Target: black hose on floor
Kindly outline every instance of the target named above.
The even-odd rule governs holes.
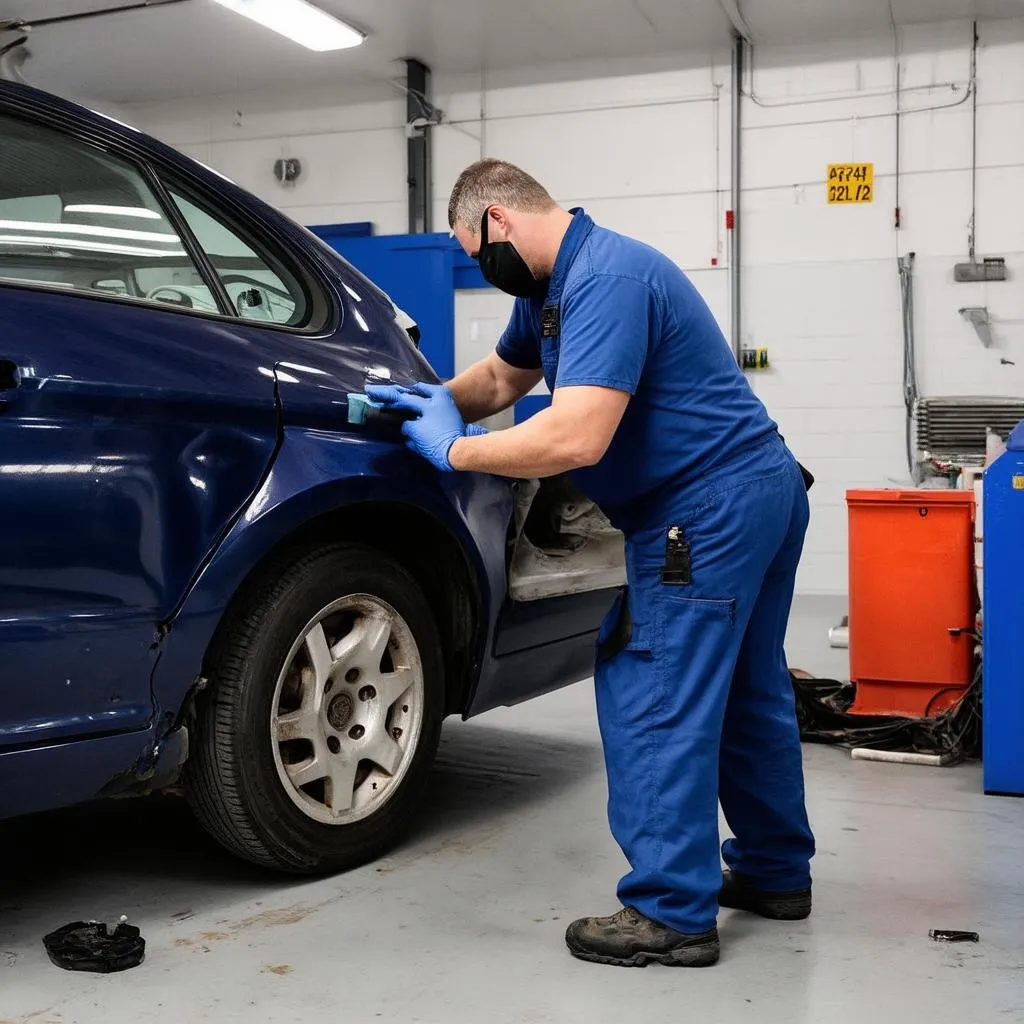
[[[837,745],[852,749],[858,747],[885,750],[944,755],[953,763],[981,757],[981,735],[982,670],[980,660],[971,684],[954,706],[933,717],[919,718],[892,716],[851,714],[849,710],[854,701],[855,685],[834,680],[801,678],[791,674],[802,741]]]

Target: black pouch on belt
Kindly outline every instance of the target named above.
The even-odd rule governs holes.
[[[692,559],[690,547],[680,526],[670,526],[667,531],[666,538],[665,560],[660,573],[660,580],[663,585],[688,586],[692,584]]]
[[[623,588],[621,595],[618,602],[619,612],[617,620],[611,629],[607,637],[600,645],[597,651],[597,661],[603,661],[610,660],[623,651],[632,638],[632,618],[629,610],[628,595],[628,588]]]

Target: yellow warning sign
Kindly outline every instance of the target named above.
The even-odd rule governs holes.
[[[1014,475],[1012,478],[1012,487],[1016,490],[1024,490],[1024,475]]]
[[[827,204],[859,204],[872,202],[874,197],[874,163],[842,163],[828,165],[827,180]]]

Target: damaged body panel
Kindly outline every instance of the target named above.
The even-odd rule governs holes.
[[[242,590],[246,580],[261,564],[294,543],[298,547],[323,540],[375,540],[380,545],[429,549],[446,533],[463,563],[462,577],[473,591],[466,595],[475,621],[471,661],[478,664],[484,653],[485,625],[500,612],[504,574],[504,536],[511,510],[509,489],[489,476],[439,477],[428,466],[392,442],[327,433],[308,427],[288,427],[272,473],[196,583],[164,641],[161,660],[154,677],[154,694],[163,707],[181,699],[182,682],[196,678],[232,595]],[[379,523],[387,524],[389,536],[371,533]]]
[[[0,523],[6,541],[0,560],[0,641],[3,699],[0,703],[0,786],[7,793],[5,750],[150,729],[158,720],[149,682],[158,654],[159,627],[186,592],[194,572],[247,501],[271,462],[278,428],[272,378],[236,367],[233,352],[245,344],[246,329],[184,323],[171,312],[128,308],[112,318],[103,302],[83,302],[72,296],[3,292],[4,352],[21,368],[17,392],[0,412]],[[46,778],[42,778],[39,804],[50,804]]]

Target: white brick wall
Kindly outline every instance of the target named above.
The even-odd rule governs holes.
[[[796,452],[815,472],[814,515],[798,586],[805,592],[843,592],[846,587],[846,488],[905,481],[897,255],[916,251],[919,379],[926,394],[1024,394],[1024,89],[1024,21],[983,24],[979,68],[977,245],[979,255],[1004,255],[1012,277],[1004,284],[955,285],[951,265],[966,256],[970,193],[971,102],[902,118],[900,199],[905,228],[892,229],[896,187],[892,40],[874,40],[756,54],[754,89],[764,107],[746,99],[743,112],[744,344],[769,347],[772,368],[751,378]],[[458,124],[435,131],[435,219],[444,229],[447,193],[459,169],[485,151],[526,165],[566,204],[583,204],[602,223],[657,245],[691,274],[725,329],[729,326],[728,242],[723,223],[729,179],[729,55],[720,54],[703,66],[659,60],[624,66],[539,68],[490,80],[482,98],[477,80],[437,78],[435,99]],[[381,234],[406,230],[404,98],[355,102],[319,90],[137,106],[128,111],[136,123],[228,175],[306,224],[371,219]],[[904,110],[950,104],[962,97],[969,72],[970,26],[958,23],[917,27],[902,31]],[[875,162],[876,201],[868,207],[828,207],[825,203],[825,165],[846,159]],[[997,342],[986,351],[956,311],[964,305],[989,305]],[[300,156],[307,171],[296,187],[285,191],[272,180],[271,165],[280,156]],[[960,91],[930,85],[956,81]]]

